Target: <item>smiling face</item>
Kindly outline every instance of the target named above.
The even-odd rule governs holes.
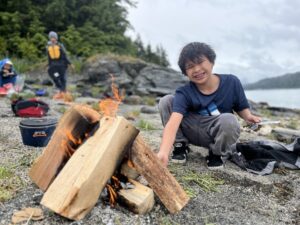
[[[186,74],[190,80],[196,84],[200,85],[204,85],[210,79],[212,75],[212,71],[213,67],[214,64],[210,62],[207,58],[203,56],[198,60],[194,62],[190,61],[187,62],[185,66],[185,70]]]

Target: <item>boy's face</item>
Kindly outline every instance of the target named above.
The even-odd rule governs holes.
[[[194,83],[202,85],[205,84],[212,74],[213,65],[206,57],[202,57],[196,62],[188,61],[186,64],[185,69],[186,67],[186,73],[190,81],[194,82]]]

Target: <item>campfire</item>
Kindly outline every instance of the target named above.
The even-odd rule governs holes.
[[[124,95],[120,96],[116,85],[112,81],[112,97],[100,101],[100,107],[102,115],[85,105],[74,105],[62,117],[48,145],[32,166],[29,174],[34,183],[45,192],[41,204],[61,215],[73,220],[82,219],[94,206],[98,200],[101,193],[108,192],[110,206],[115,206],[118,202],[135,213],[143,214],[149,212],[154,206],[154,192],[171,214],[181,210],[189,200],[186,194],[167,168],[162,165],[151,149],[145,142],[135,127],[123,117],[117,115],[118,107],[122,100]],[[148,183],[150,187],[144,185],[135,180],[140,174]]]
[[[100,101],[99,106],[101,112],[104,116],[115,117],[116,117],[117,112],[120,104],[124,98],[124,92],[120,95],[119,96],[119,91],[117,87],[114,82],[114,76],[112,75],[110,75],[112,80],[111,89],[112,89],[113,97],[110,97]]]

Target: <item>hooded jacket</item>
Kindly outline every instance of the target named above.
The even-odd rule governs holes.
[[[0,61],[0,76],[5,79],[6,78],[14,76],[17,76],[17,74],[12,64],[10,59],[6,58]],[[10,64],[11,66],[11,68],[9,70],[9,74],[6,74],[4,71],[4,65],[6,64]]]

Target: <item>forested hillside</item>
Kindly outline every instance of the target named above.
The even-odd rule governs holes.
[[[290,88],[300,88],[300,72],[295,72],[297,73],[286,74],[281,76],[263,79],[251,84],[244,85],[245,88],[249,90],[256,89],[271,89]]]
[[[47,0],[1,0],[0,9],[0,56],[14,56],[37,61],[45,56],[45,48],[48,32],[52,30],[58,32],[60,39],[66,47],[69,53],[75,56],[86,57],[98,53],[105,53],[110,52],[119,54],[135,56],[150,62],[165,66],[169,65],[165,51],[161,46],[153,47],[149,45],[145,45],[138,36],[135,41],[125,35],[126,29],[132,29],[130,24],[127,19],[127,11],[128,7],[135,7],[134,2],[130,0],[55,0],[51,1]]]

